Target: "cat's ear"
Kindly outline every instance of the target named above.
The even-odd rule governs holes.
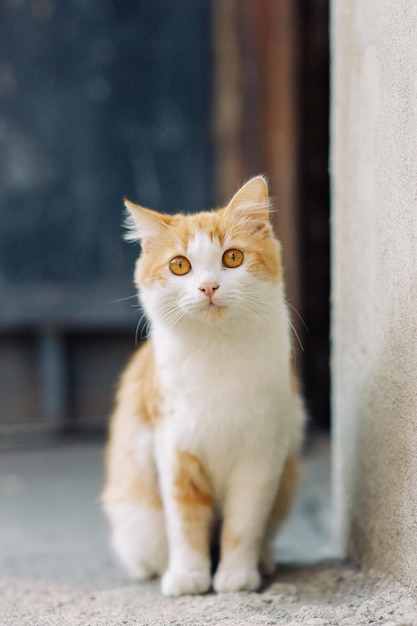
[[[158,238],[165,233],[168,224],[169,216],[158,213],[154,211],[135,204],[125,198],[124,203],[127,210],[127,214],[125,222],[125,226],[127,231],[124,237],[125,240],[133,242],[141,241],[142,244]]]
[[[233,197],[227,206],[226,211],[233,213],[239,218],[246,220],[252,220],[265,225],[269,225],[269,198],[267,182],[264,176],[259,175],[251,179],[240,188]]]

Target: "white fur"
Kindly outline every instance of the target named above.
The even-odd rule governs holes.
[[[131,504],[106,501],[104,507],[112,525],[112,536],[113,546],[122,563],[132,578],[143,580],[163,573],[167,567],[168,555],[164,514],[162,510],[138,504]]]
[[[242,541],[237,547],[223,554],[214,581],[216,591],[250,590],[259,587],[258,561],[264,527],[286,457],[299,448],[304,417],[301,400],[290,388],[290,344],[288,315],[281,283],[265,282],[247,272],[245,265],[230,270],[222,266],[221,259],[228,243],[222,248],[203,233],[197,233],[186,250],[177,252],[187,256],[193,266],[190,274],[181,277],[167,274],[166,281],[141,290],[141,300],[152,322],[152,338],[158,367],[164,387],[168,414],[158,424],[156,432],[156,456],[165,511],[169,549],[169,567],[163,578],[162,590],[167,596],[205,591],[210,583],[208,557],[193,551],[184,533],[172,491],[173,462],[177,450],[185,450],[199,457],[208,474],[216,506],[223,520]],[[212,299],[224,311],[215,316],[199,286],[208,279],[220,284]],[[133,529],[133,518],[140,513],[129,513]]]

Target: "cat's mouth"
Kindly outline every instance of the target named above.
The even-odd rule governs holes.
[[[223,317],[226,313],[229,307],[228,308],[225,304],[221,304],[217,302],[216,302],[211,301],[206,307],[206,312],[210,319],[219,319]]]
[[[212,300],[213,299],[207,300],[208,301],[201,303],[196,312],[198,314],[202,314],[205,318],[212,319],[216,319],[221,317],[226,311],[228,307],[225,305]]]
[[[199,319],[203,321],[210,321],[219,319],[224,317],[230,309],[230,305],[224,297],[220,298],[215,296],[209,298],[207,297],[203,298],[186,299],[178,305],[183,313],[190,319]]]
[[[206,311],[208,315],[211,319],[218,319],[224,315],[227,307],[218,305],[215,303],[210,303],[207,308]]]

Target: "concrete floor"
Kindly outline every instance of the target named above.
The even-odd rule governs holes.
[[[0,453],[0,626],[110,625],[123,624],[142,625],[269,624],[349,625],[376,624],[399,626],[417,624],[417,602],[410,592],[391,581],[364,573],[345,563],[333,560],[330,537],[331,517],[330,512],[329,449],[326,441],[322,440],[310,449],[306,457],[303,485],[293,516],[283,530],[277,543],[277,558],[281,564],[274,579],[267,582],[260,593],[242,593],[170,599],[161,597],[158,580],[143,584],[129,582],[109,551],[105,521],[100,510],[99,499],[102,477],[102,445],[80,443],[25,450],[5,450]]]

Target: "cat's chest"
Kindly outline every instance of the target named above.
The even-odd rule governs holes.
[[[163,385],[169,395],[178,400],[182,397],[199,405],[214,402],[217,406],[220,400],[226,401],[239,402],[239,399],[252,393],[259,394],[259,389],[267,385],[267,381],[276,379],[277,373],[288,365],[286,356],[282,357],[276,341],[271,343],[267,341],[258,342],[242,337],[238,340],[224,337],[218,338],[213,337],[210,339],[202,338],[193,342],[173,342],[171,346],[167,341],[160,352],[160,374]]]
[[[166,419],[178,437],[197,439],[201,437],[210,445],[216,445],[220,438],[230,444],[243,431],[254,429],[265,420],[274,420],[288,377],[288,358],[285,345],[280,347],[276,338],[268,341],[254,341],[243,337],[239,340],[215,338],[190,345],[169,345],[165,343],[160,353],[160,366],[159,373],[165,396]]]

